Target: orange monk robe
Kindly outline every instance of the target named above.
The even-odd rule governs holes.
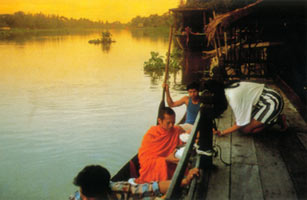
[[[172,153],[178,145],[182,144],[179,138],[182,129],[178,126],[174,126],[172,130],[168,132],[159,126],[152,126],[144,136],[141,146],[138,153],[138,156],[140,164],[140,176],[134,181],[137,183],[142,183],[154,181],[160,181],[167,180],[171,179],[171,177],[175,169],[176,165],[166,162],[165,158]]]

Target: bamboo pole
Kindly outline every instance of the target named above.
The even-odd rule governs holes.
[[[228,50],[227,37],[227,32],[224,32],[224,38],[225,52],[225,60],[227,60],[228,54]]]

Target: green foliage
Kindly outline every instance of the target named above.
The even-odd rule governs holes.
[[[167,27],[171,25],[172,23],[172,17],[168,14],[166,13],[160,16],[156,14],[148,16],[149,17],[144,17],[138,16],[133,18],[130,23],[129,23],[131,27],[136,27],[140,28],[147,27],[156,27],[167,26]]]
[[[102,42],[112,42],[112,37],[111,39],[112,34],[108,31],[104,31],[103,33],[102,31]]]
[[[160,53],[156,52],[151,52],[151,58],[147,61],[144,62],[144,70],[145,74],[148,74],[152,79],[153,80],[160,79],[164,73],[165,72],[166,60],[164,63],[164,57],[158,54]],[[169,74],[176,73],[180,68],[181,70],[182,56],[182,50],[175,48],[174,48],[172,52],[171,52],[169,64]],[[166,57],[167,59],[167,54]]]
[[[149,60],[144,62],[144,70],[147,72],[153,71],[157,71],[163,69],[164,69],[165,64],[163,60],[163,56],[159,55],[159,53],[157,52],[151,52],[151,58]]]
[[[170,60],[170,70],[176,71],[180,69],[181,69],[181,65],[183,57],[183,52],[182,50],[178,48],[174,48],[172,52],[171,51]]]

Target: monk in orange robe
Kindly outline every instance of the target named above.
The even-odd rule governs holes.
[[[139,169],[140,176],[134,181],[137,183],[144,183],[154,181],[162,181],[171,179],[176,167],[176,165],[179,160],[173,156],[177,146],[182,144],[178,136],[185,131],[180,126],[174,126],[175,120],[175,112],[170,108],[166,106],[159,114],[158,121],[158,125],[151,127],[145,135],[144,134],[143,140],[138,152],[138,156],[140,164],[140,171]]]

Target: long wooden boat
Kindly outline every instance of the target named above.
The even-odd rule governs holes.
[[[126,181],[130,178],[135,178],[139,176],[139,169],[140,167],[138,159],[138,154],[136,154],[114,175],[111,179],[113,182],[120,181]]]

